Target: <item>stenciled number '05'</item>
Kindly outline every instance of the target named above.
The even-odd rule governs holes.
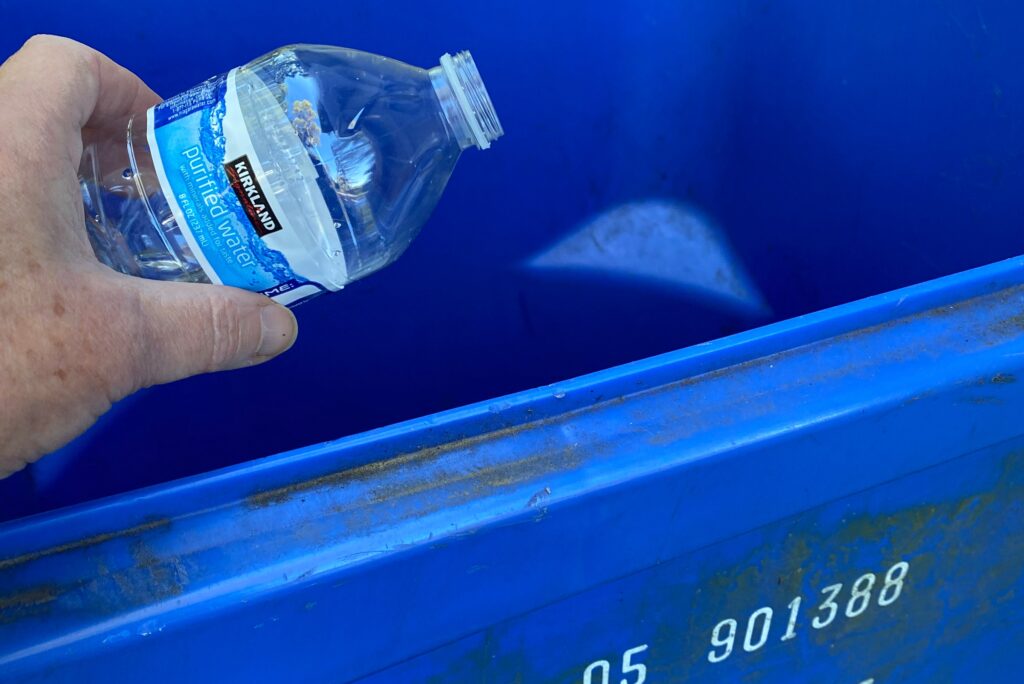
[[[621,673],[624,677],[620,680],[620,684],[645,684],[647,677],[647,666],[637,661],[639,657],[648,649],[648,644],[642,644],[622,652]],[[583,672],[582,684],[611,684],[613,665],[607,660],[598,660],[589,664]]]

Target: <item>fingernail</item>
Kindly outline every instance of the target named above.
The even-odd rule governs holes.
[[[268,357],[277,355],[287,350],[293,344],[296,337],[297,325],[293,313],[284,307],[276,304],[272,304],[262,307],[261,314],[262,337],[256,353],[256,357]]]

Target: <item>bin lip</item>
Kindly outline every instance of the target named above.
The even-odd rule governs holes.
[[[1011,287],[1024,281],[1024,255],[762,326],[725,337],[547,385],[405,421],[334,440],[263,457],[208,472],[0,523],[0,562],[5,546],[33,550],[54,548],[73,541],[84,543],[95,536],[101,538],[160,523],[156,518],[139,519],[126,528],[123,523],[132,510],[159,509],[167,518],[231,503],[245,497],[273,497],[273,493],[344,470],[358,468],[498,430],[514,429],[672,383],[687,381],[709,373],[795,348]],[[375,444],[374,459],[352,458],[348,452]],[[385,452],[378,449],[382,443],[390,446]]]

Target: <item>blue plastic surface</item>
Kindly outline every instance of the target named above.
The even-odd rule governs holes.
[[[335,42],[430,66],[444,51],[471,48],[508,134],[487,152],[464,156],[435,215],[403,260],[370,279],[299,309],[301,339],[289,355],[264,367],[157,388],[124,402],[81,440],[0,486],[0,519],[86,503],[0,526],[0,681],[101,681],[114,679],[439,682],[639,682],[624,656],[645,666],[646,681],[884,682],[1013,681],[1019,649],[1024,535],[1020,505],[1024,446],[1024,259],[1024,233],[1018,227],[1024,211],[1024,6],[1011,2],[643,2],[628,6],[577,2],[328,4],[322,7],[180,3],[155,19],[147,6],[104,2],[55,8],[0,1],[0,52],[10,52],[32,31],[58,32],[94,44],[168,94],[286,42]],[[252,421],[251,401],[263,391],[303,397],[303,403],[273,420]],[[885,573],[900,561],[910,564],[898,600],[880,606]],[[733,652],[715,664],[714,628],[737,621]],[[868,572],[876,582],[863,613],[849,591]],[[820,628],[826,589],[839,583],[836,616]],[[187,35],[193,48],[168,50],[165,37]],[[788,639],[789,605],[803,600]]]
[[[291,355],[263,368],[156,389],[125,404],[63,456],[33,470],[31,499],[4,510],[7,518],[196,473],[597,370],[1023,253],[1024,233],[1014,228],[1024,209],[1024,71],[1024,44],[1018,38],[1024,12],[1015,2],[951,2],[926,9],[908,0],[859,3],[854,7],[802,2],[643,2],[634,7],[586,2],[418,3],[328,3],[283,10],[273,3],[247,2],[245,14],[218,3],[178,2],[156,11],[148,5],[106,1],[43,6],[0,0],[0,52],[13,51],[28,34],[45,30],[80,38],[134,69],[160,93],[173,93],[281,44],[297,41],[339,43],[431,66],[445,50],[472,49],[508,133],[491,151],[465,154],[433,219],[405,256],[385,272],[300,310],[301,338]],[[563,240],[622,207],[651,201],[677,203],[717,226],[770,313],[767,318],[659,279],[636,277],[635,270],[542,268],[535,262]],[[254,423],[240,407],[267,391],[306,399],[286,420]],[[189,405],[191,433],[205,436],[201,447],[169,438],[175,429],[167,408]]]

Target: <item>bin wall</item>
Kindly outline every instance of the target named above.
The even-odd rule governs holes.
[[[1024,525],[1020,507],[1024,349],[1024,260],[1018,259],[600,374],[83,508],[0,528],[0,675],[22,681],[96,681],[119,678],[406,682],[580,682],[593,663],[608,660],[610,676],[635,683],[639,671],[622,672],[624,653],[668,681],[930,681],[981,672],[988,681],[1009,681],[1024,636],[1017,624],[1024,557]],[[712,643],[716,624],[737,620],[733,651]],[[785,639],[792,602],[799,597],[791,637]]]
[[[957,0],[926,6],[907,0],[856,3],[648,1],[626,5],[595,2],[353,3],[222,5],[186,0],[161,7],[110,1],[54,5],[0,2],[0,52],[10,52],[33,31],[60,32],[96,45],[168,95],[279,45],[297,41],[340,43],[430,66],[444,50],[472,49],[509,134],[486,153],[466,153],[433,220],[400,263],[363,283],[299,309],[301,337],[291,354],[265,367],[154,389],[123,403],[77,444],[0,487],[0,518],[11,518],[193,474],[590,372],[1024,252],[1018,217],[1024,213],[1024,71],[1024,42],[1017,39],[1024,14],[1019,2]],[[253,422],[244,407],[262,393],[306,397],[306,405],[281,419]],[[608,248],[613,259],[551,249],[571,237]]]

